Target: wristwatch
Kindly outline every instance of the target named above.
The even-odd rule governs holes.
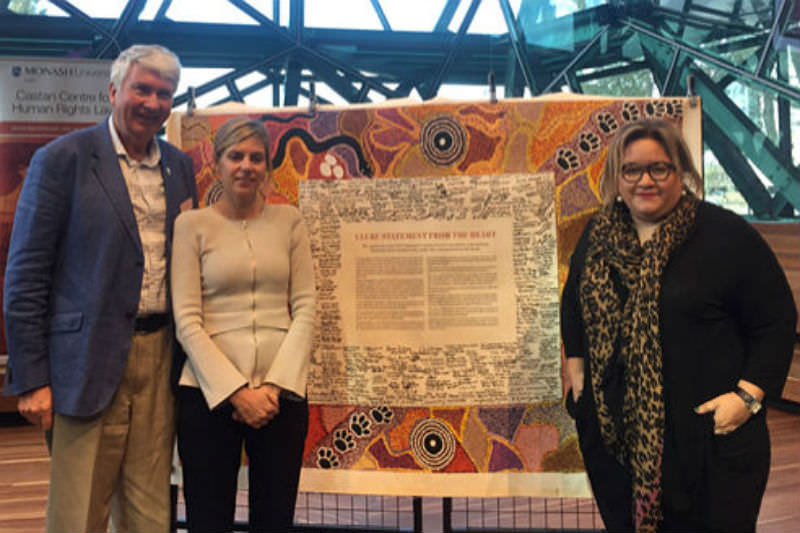
[[[740,387],[737,387],[734,392],[743,400],[747,409],[754,415],[758,413],[762,407],[761,402],[757,398],[746,391]]]

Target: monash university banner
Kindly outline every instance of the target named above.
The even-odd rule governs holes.
[[[16,204],[28,164],[35,150],[53,139],[70,131],[99,121],[110,113],[108,94],[110,61],[60,59],[52,60],[14,57],[0,59],[0,275],[4,275],[11,229]],[[4,321],[0,319],[0,353],[6,353]],[[2,278],[0,278],[0,291],[2,291]],[[5,364],[4,356],[0,363]]]

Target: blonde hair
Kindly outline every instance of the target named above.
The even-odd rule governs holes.
[[[132,65],[137,64],[155,72],[172,84],[174,93],[179,83],[181,65],[177,56],[171,50],[159,45],[148,45],[136,44],[122,51],[112,64],[110,80],[115,89],[119,90]]]
[[[693,162],[690,152],[680,131],[672,123],[662,120],[643,120],[627,124],[621,128],[609,145],[602,175],[599,184],[599,189],[602,204],[606,206],[612,205],[618,194],[618,187],[617,178],[621,170],[625,151],[629,145],[638,140],[645,139],[652,139],[660,144],[675,167],[675,171],[686,188],[699,195],[702,188],[702,179]]]
[[[264,145],[268,173],[271,173],[272,168],[269,145],[270,144],[268,132],[261,122],[245,117],[235,117],[228,120],[220,126],[215,134],[213,142],[214,154],[215,163],[219,161],[222,155],[227,149],[249,138],[254,137],[258,139]]]

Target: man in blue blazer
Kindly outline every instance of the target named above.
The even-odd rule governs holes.
[[[169,481],[174,431],[174,401],[170,382],[173,342],[173,331],[169,305],[168,272],[173,222],[180,211],[198,205],[191,159],[155,136],[169,115],[180,72],[178,57],[164,47],[135,45],[122,52],[112,66],[109,94],[113,112],[106,122],[62,136],[37,151],[30,163],[16,211],[5,278],[4,308],[9,355],[6,392],[20,395],[18,410],[31,422],[52,431],[50,488],[47,512],[48,531],[106,531],[110,514],[116,531],[168,531],[170,515]]]

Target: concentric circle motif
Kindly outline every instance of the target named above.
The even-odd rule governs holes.
[[[452,117],[445,115],[440,115],[429,120],[423,125],[420,136],[420,142],[423,153],[427,159],[437,166],[449,166],[459,161],[465,155],[467,135],[461,125]]]
[[[223,190],[222,185],[220,181],[216,181],[206,190],[205,197],[205,205],[208,206],[213,204],[217,202],[220,198],[222,194]]]
[[[412,452],[417,459],[423,466],[432,470],[440,470],[446,467],[453,459],[456,453],[456,438],[446,424],[440,420],[431,418],[417,420],[410,433],[409,439]]]

